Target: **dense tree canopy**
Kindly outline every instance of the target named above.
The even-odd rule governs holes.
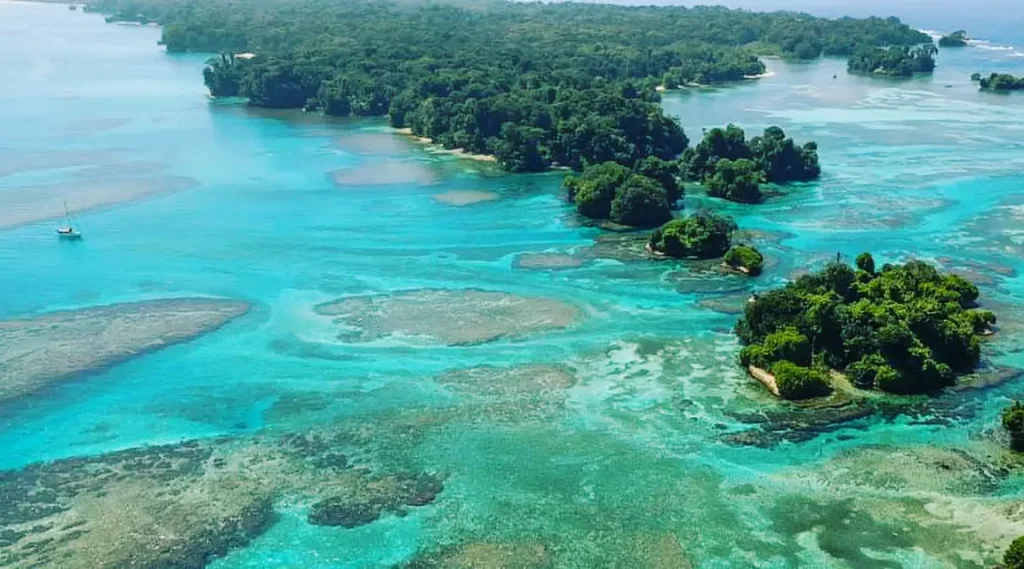
[[[1011,448],[1017,451],[1024,451],[1024,404],[1020,401],[1014,401],[1011,406],[1003,410],[1001,417],[1003,428],[1009,433],[1011,442]],[[1024,568],[1024,555],[1021,556],[1022,568]]]
[[[763,255],[754,247],[749,245],[737,245],[730,248],[723,258],[723,262],[729,266],[736,269],[741,270],[753,276],[759,275],[762,272],[764,259]]]
[[[1024,569],[1024,535],[1015,539],[1004,554],[1003,563],[1004,569]]]
[[[964,47],[968,45],[967,42],[968,36],[966,30],[959,30],[944,36],[939,39],[938,44],[941,47]]]
[[[981,90],[1003,91],[1024,90],[1024,77],[1018,78],[1009,74],[1004,74],[992,73],[989,77],[985,78],[976,73],[972,76],[972,80],[979,81]]]
[[[958,276],[941,273],[925,262],[913,261],[901,266],[887,265],[875,273],[873,259],[863,255],[857,259],[860,271],[841,263],[833,263],[821,271],[804,276],[782,288],[763,295],[747,305],[744,316],[736,326],[736,332],[745,345],[740,361],[769,368],[779,358],[804,366],[811,365],[844,371],[857,386],[899,393],[923,393],[951,385],[956,375],[974,371],[980,360],[980,335],[996,321],[992,312],[972,309],[979,293],[974,285]],[[802,346],[805,341],[812,348],[810,353],[790,347],[782,349],[775,346]],[[777,334],[785,334],[786,342],[780,342]]]
[[[702,211],[687,217],[670,221],[652,233],[648,246],[653,251],[670,257],[679,258],[709,259],[723,256],[730,249],[732,233],[738,228],[732,218],[707,211]]]
[[[672,160],[688,146],[681,127],[660,111],[658,84],[714,83],[741,79],[765,71],[755,55],[769,53],[803,58],[847,54],[864,46],[915,45],[928,38],[893,18],[827,20],[796,13],[763,14],[719,8],[648,7],[482,1],[418,2],[304,0],[300,2],[215,0],[100,0],[90,6],[117,19],[161,22],[167,50],[229,53],[211,60],[204,76],[213,96],[239,96],[260,107],[318,109],[331,115],[388,116],[393,127],[406,127],[445,146],[494,155],[511,171],[536,171],[557,163],[580,171],[585,165],[613,161],[629,166],[649,156]]]
[[[568,175],[563,182],[568,201],[574,204],[581,215],[598,220],[610,219],[618,224],[644,228],[652,228],[662,225],[672,217],[671,209],[682,197],[683,189],[677,178],[679,165],[674,161],[663,161],[653,156],[636,163],[633,169],[611,161],[585,168],[581,175]]]
[[[848,70],[852,72],[899,77],[909,77],[917,73],[931,73],[936,67],[934,56],[937,52],[937,48],[929,42],[929,44],[912,47],[868,48],[858,50],[848,61]]]
[[[748,142],[744,131],[736,125],[731,124],[724,128],[715,128],[706,132],[700,143],[685,152],[682,157],[686,177],[703,182],[707,187],[709,195],[743,203],[756,203],[763,197],[759,185],[764,182],[781,183],[812,180],[820,176],[820,169],[816,143],[812,142],[799,146],[778,127],[770,127],[760,136],[755,137]]]

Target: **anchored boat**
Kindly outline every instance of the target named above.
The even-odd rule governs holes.
[[[65,218],[65,224],[61,227],[57,229],[57,233],[60,239],[74,240],[78,240],[82,238],[82,233],[73,226],[66,202],[64,202]]]

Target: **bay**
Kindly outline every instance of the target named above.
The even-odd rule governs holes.
[[[766,273],[754,281],[717,273],[707,267],[645,260],[631,236],[605,233],[581,223],[560,197],[560,173],[508,176],[489,164],[434,152],[381,122],[268,112],[207,98],[201,79],[204,54],[166,55],[155,27],[105,24],[101,16],[69,11],[64,5],[0,3],[0,320],[141,300],[212,297],[249,302],[250,312],[210,334],[101,369],[0,407],[0,469],[189,439],[239,438],[338,428],[365,434],[353,456],[369,463],[444,474],[444,489],[434,503],[351,530],[308,525],[309,500],[300,495],[280,496],[276,524],[210,567],[386,567],[434,550],[442,566],[521,560],[521,566],[766,567],[985,567],[1024,526],[1006,511],[1019,503],[1020,475],[989,468],[1007,463],[997,436],[998,412],[1024,389],[1012,370],[993,388],[958,392],[837,425],[807,425],[805,415],[772,401],[735,366],[734,310],[753,290],[768,288],[834,258],[871,250],[881,262],[924,258],[971,277],[1001,319],[1001,332],[984,348],[988,365],[1024,369],[1020,331],[1024,320],[1024,96],[982,93],[967,79],[973,71],[1021,71],[1024,41],[994,18],[970,31],[1010,49],[942,50],[936,75],[901,81],[849,76],[841,59],[801,64],[767,60],[771,76],[741,85],[667,93],[663,103],[695,140],[703,129],[734,121],[751,133],[776,124],[799,141],[817,140],[825,173],[819,183],[788,187],[759,207],[721,203],[690,187],[687,210],[709,207],[733,214],[769,258]],[[86,237],[80,243],[58,242],[53,232],[66,199]],[[316,307],[364,295],[365,313],[339,319]],[[487,196],[487,200],[452,206],[445,195]],[[922,14],[910,23],[931,30],[949,27]]]

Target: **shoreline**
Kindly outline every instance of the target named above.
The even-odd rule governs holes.
[[[669,87],[665,85],[659,85],[654,88],[659,93],[673,92],[696,88],[700,89],[726,87],[732,85],[745,83],[771,77],[777,74],[773,71],[768,70],[764,73],[755,75],[744,75],[742,79],[733,80],[720,83],[712,83],[708,84],[693,82],[686,82],[675,87]]]
[[[430,138],[418,136],[413,132],[411,128],[401,128],[389,127],[394,132],[401,135],[406,136],[418,143],[427,146],[428,151],[440,154],[446,154],[475,161],[482,162],[497,163],[497,158],[491,155],[472,153],[462,148],[448,149],[435,142]]]

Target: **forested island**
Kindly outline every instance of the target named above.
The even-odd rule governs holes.
[[[681,127],[661,112],[657,87],[737,81],[765,72],[758,54],[810,59],[821,55],[844,56],[867,47],[918,45],[929,38],[894,18],[828,20],[797,13],[756,13],[718,8],[649,7],[484,1],[467,7],[451,4],[311,0],[300,3],[280,3],[261,0],[240,4],[226,0],[101,0],[90,7],[117,19],[160,22],[167,51],[220,52],[203,74],[214,97],[245,97],[254,106],[315,109],[332,115],[387,116],[392,124],[445,146],[493,156],[509,171],[539,171],[558,164],[579,171],[586,165],[613,161],[631,168],[645,158],[674,159],[688,144]]]
[[[682,168],[686,178],[703,183],[707,187],[708,195],[742,203],[757,203],[762,197],[760,185],[765,182],[779,184],[796,181],[808,181],[818,178],[821,172],[816,143],[812,142],[799,146],[778,127],[771,127],[765,130],[762,136],[755,137],[748,142],[744,130],[730,123],[725,129],[715,128],[706,132],[701,142],[691,149],[686,150],[681,158]]]
[[[966,30],[959,30],[941,37],[938,42],[939,47],[964,47],[968,45],[967,40],[969,39]]]
[[[934,58],[938,50],[929,40],[929,44],[910,47],[870,48],[858,50],[848,61],[848,68],[849,72],[896,77],[910,77],[917,73],[929,73],[934,71],[936,64]]]
[[[763,255],[755,248],[749,245],[733,245],[732,235],[738,228],[733,218],[708,211],[700,211],[686,217],[672,220],[652,232],[647,245],[648,250],[657,255],[681,259],[692,259],[696,260],[722,258],[725,266],[752,276],[760,275],[763,265]]]
[[[1024,90],[1024,77],[1020,78],[1007,74],[992,73],[987,77],[982,77],[980,73],[976,73],[971,76],[971,80],[978,82],[982,90],[999,91],[1005,91]]]
[[[992,312],[975,309],[979,293],[976,286],[957,275],[941,273],[929,264],[914,260],[903,265],[886,265],[876,270],[874,259],[866,253],[857,257],[855,268],[841,262],[831,263],[823,270],[803,276],[784,287],[764,294],[749,302],[734,331],[745,345],[740,356],[741,363],[760,373],[771,372],[781,397],[801,400],[829,393],[829,371],[843,372],[856,387],[900,394],[928,393],[954,384],[956,376],[974,371],[980,363],[981,336],[989,333],[997,318]]]
[[[709,196],[745,203],[756,203],[762,199],[761,184],[767,182],[781,184],[793,181],[808,181],[818,178],[821,173],[816,143],[797,144],[778,127],[769,127],[763,134],[748,141],[743,129],[731,124],[724,128],[711,128],[696,147],[685,151],[679,160],[666,160],[656,156],[649,156],[628,167],[612,160],[584,167],[582,174],[567,176],[564,181],[567,199],[582,216],[598,220],[610,220],[621,225],[645,228],[657,227],[671,218],[671,212],[684,195],[683,178],[703,183]]]

